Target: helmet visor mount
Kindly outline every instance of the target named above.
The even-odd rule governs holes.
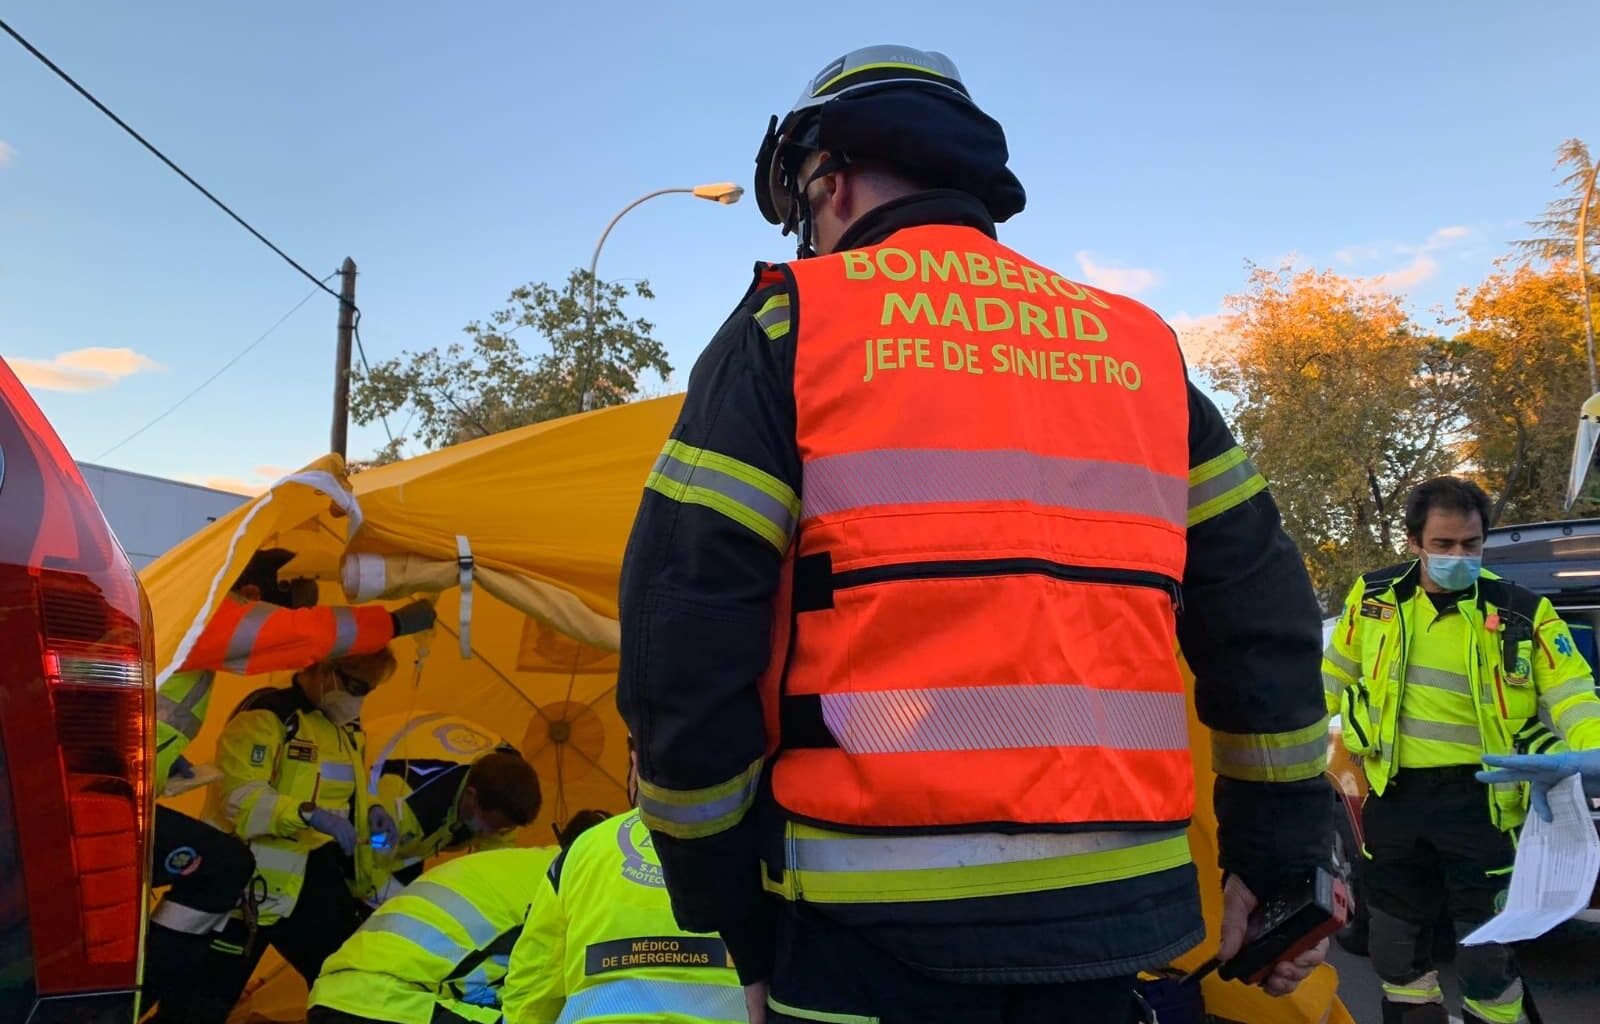
[[[758,158],[758,204],[767,221],[780,225],[784,236],[794,233],[798,236],[797,253],[801,259],[816,255],[812,243],[812,218],[806,191],[812,182],[841,168],[846,162],[841,155],[820,166],[805,180],[801,180],[801,172],[809,156],[816,151],[816,118],[801,117],[802,111],[792,111],[780,124],[776,114],[772,118]]]

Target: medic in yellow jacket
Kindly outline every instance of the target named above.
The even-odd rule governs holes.
[[[569,1024],[597,1020],[640,1022],[644,1024],[742,1024],[747,1020],[745,997],[723,943],[717,936],[682,932],[673,917],[658,857],[636,810],[588,829],[552,865],[513,951],[502,999],[507,1024]]]
[[[521,933],[536,891],[546,886],[545,873],[558,851],[551,847],[483,851],[449,860],[433,868],[388,900],[328,959],[309,996],[309,1024],[476,1022],[495,1024],[502,1020],[500,993],[513,945]]]
[[[349,886],[354,876],[352,857],[358,842],[366,842],[365,738],[358,719],[363,698],[392,675],[397,663],[387,648],[379,653],[334,659],[296,673],[293,686],[254,694],[228,723],[219,739],[216,762],[223,777],[215,786],[207,808],[208,820],[248,841],[258,867],[252,893],[259,934],[236,921],[211,944],[212,960],[196,969],[196,981],[231,1003],[242,991],[267,944],[273,946],[310,985],[326,960],[361,923],[362,911]]]

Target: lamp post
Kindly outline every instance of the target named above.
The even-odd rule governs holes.
[[[681,193],[725,205],[733,205],[743,196],[744,188],[732,183],[715,183],[688,187],[668,188],[649,192],[625,206],[609,221],[596,244],[590,264],[589,297],[587,315],[588,351],[584,360],[579,391],[580,412],[587,411],[589,404],[590,371],[595,357],[598,340],[595,334],[594,318],[597,299],[597,267],[601,251],[608,236],[621,218],[636,207],[651,199],[664,195]]]

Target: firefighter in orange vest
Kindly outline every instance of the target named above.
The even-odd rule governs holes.
[[[1265,485],[1209,400],[1188,381],[1174,332],[1143,304],[1074,282],[997,241],[995,226],[1024,207],[1000,126],[978,108],[949,58],[896,45],[850,52],[818,73],[788,116],[773,120],[759,155],[755,192],[767,219],[799,234],[799,260],[757,267],[752,288],[696,364],[679,421],[649,477],[622,571],[619,709],[640,746],[640,799],[682,928],[721,934],[746,986],[752,1021],[1115,1021],[1132,1019],[1134,975],[1196,946],[1205,933],[1186,833],[1195,795],[1177,643],[1195,672],[1199,715],[1212,731],[1225,910],[1221,955],[1239,949],[1248,910],[1328,859],[1331,834],[1317,600]],[[1287,993],[1321,960],[1325,946],[1277,968],[1265,987]]]
[[[392,638],[427,629],[433,622],[432,606],[422,600],[392,613],[380,606],[349,608],[317,607],[313,580],[280,581],[279,572],[294,556],[289,550],[274,548],[255,552],[174,672],[162,680],[157,699],[157,790],[178,789],[196,773],[181,753],[203,724],[216,670],[244,675],[300,669],[331,655],[370,653],[384,649]],[[153,887],[171,886],[151,915],[146,942],[143,1005],[162,1005],[156,1021],[182,1021],[199,1024],[225,1019],[230,1006],[202,1005],[189,981],[196,960],[208,954],[216,932],[224,928],[255,871],[254,858],[242,840],[169,807],[157,805],[153,841]]]

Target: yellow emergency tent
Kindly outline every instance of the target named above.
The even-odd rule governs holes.
[[[602,410],[488,437],[348,477],[341,459],[329,455],[283,480],[158,560],[142,574],[155,617],[158,674],[163,678],[180,663],[231,582],[257,549],[282,546],[297,553],[284,574],[316,577],[324,604],[379,599],[395,605],[419,595],[437,597],[438,626],[430,635],[398,641],[399,675],[367,699],[371,760],[402,725],[435,714],[461,718],[519,746],[537,768],[545,793],[544,811],[519,839],[533,846],[552,842],[550,823],[588,806],[617,811],[625,807],[626,735],[614,705],[618,637],[616,589],[623,549],[646,477],[677,415],[682,398],[672,397]],[[1210,979],[1206,991],[1211,1013],[1254,1024],[1340,1024],[1350,1019],[1332,995],[1337,975],[1326,967],[1288,1001]],[[302,1021],[304,990],[293,973],[269,956],[234,1020]],[[196,763],[207,762],[230,710],[250,691],[288,679],[221,676],[206,723],[187,755]],[[1214,937],[1219,916],[1213,820],[1203,796],[1191,834]],[[197,791],[171,801],[181,810],[198,814],[203,798]],[[1207,757],[1196,754],[1201,793],[1209,794],[1211,776]],[[1209,749],[1202,726],[1191,721],[1197,753]],[[1185,968],[1203,959],[1205,947],[1182,962]]]

